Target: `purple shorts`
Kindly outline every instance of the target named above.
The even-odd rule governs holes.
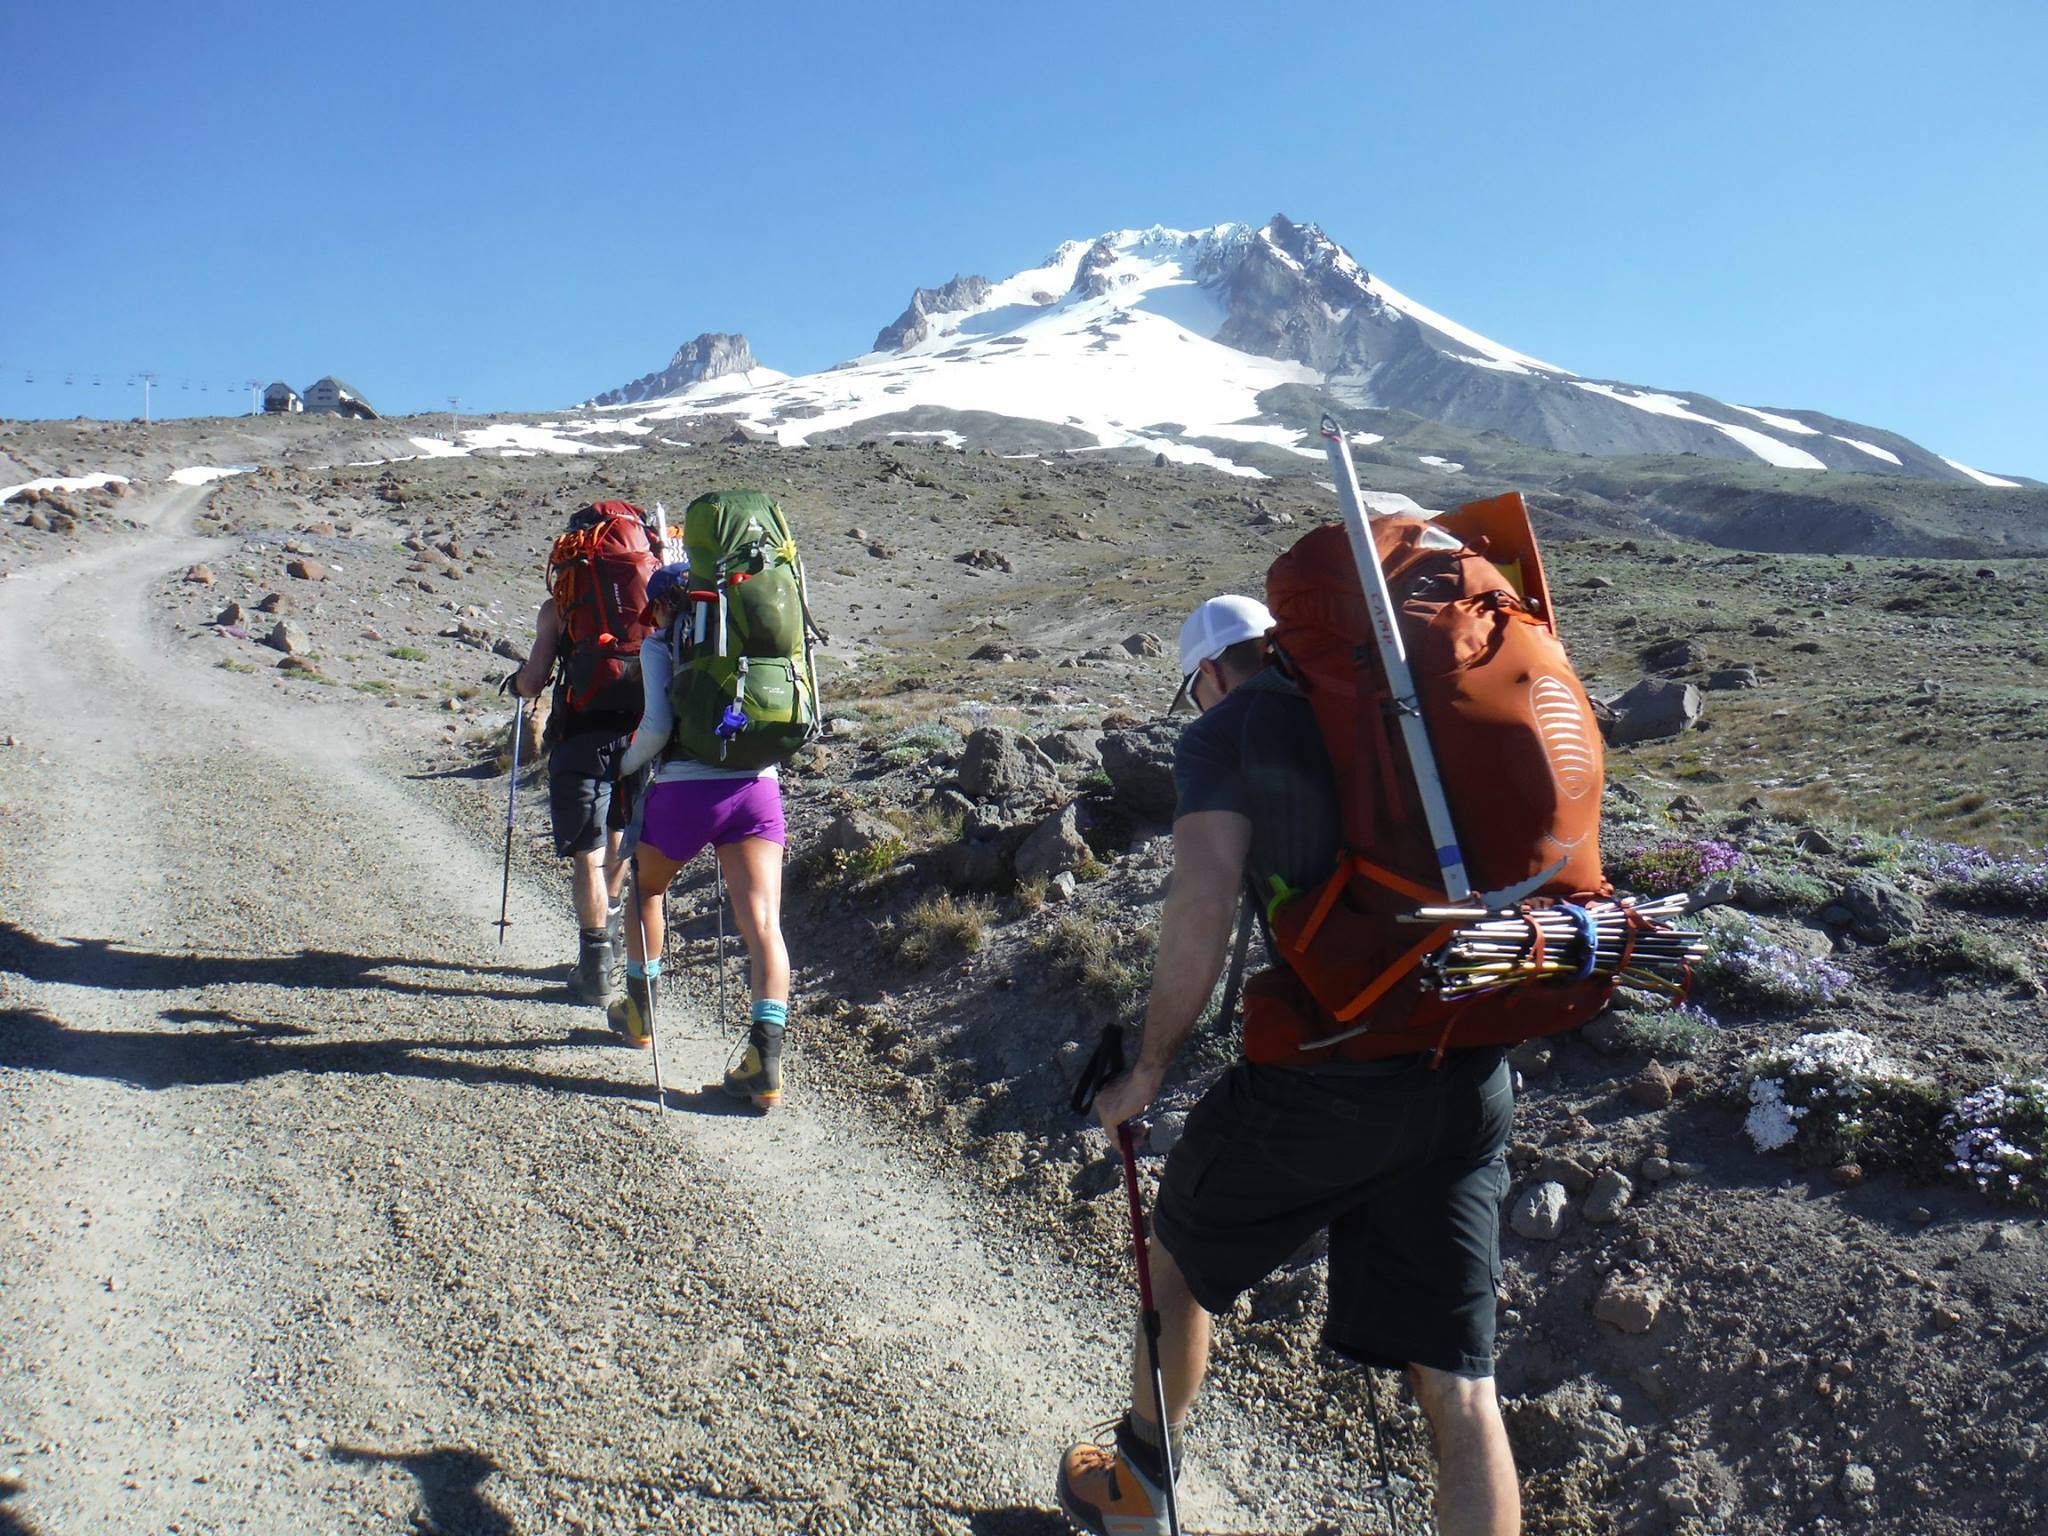
[[[707,846],[721,847],[755,837],[786,846],[785,823],[777,778],[765,776],[745,779],[707,779],[658,782],[651,788],[645,806],[642,840],[676,862],[686,864]]]

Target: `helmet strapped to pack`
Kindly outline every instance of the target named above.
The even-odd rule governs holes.
[[[1311,704],[1338,785],[1344,841],[1334,873],[1314,892],[1276,891],[1267,911],[1281,965],[1246,985],[1245,1050],[1248,1058],[1300,1066],[1331,1057],[1366,1058],[1459,1045],[1511,1043],[1575,1026],[1602,1008],[1618,981],[1657,988],[1674,972],[1682,989],[1695,946],[1657,921],[1698,902],[1644,908],[1616,902],[1600,868],[1598,837],[1605,762],[1590,702],[1558,638],[1538,553],[1521,498],[1510,493],[1435,519],[1364,516],[1341,433],[1325,420],[1347,523],[1313,530],[1274,562],[1266,580],[1275,649]]]
[[[575,713],[639,714],[642,702],[638,657],[641,643],[652,629],[642,621],[648,577],[660,566],[666,531],[636,505],[619,500],[593,503],[577,513],[550,551],[546,578],[568,641],[557,666],[561,703]]]
[[[774,499],[753,490],[708,493],[691,502],[684,514],[683,541],[691,573],[686,610],[672,626],[674,663],[670,688],[675,748],[703,762],[740,769],[762,768],[787,759],[811,738],[819,724],[819,699],[811,653],[812,633],[802,564],[785,515]]]

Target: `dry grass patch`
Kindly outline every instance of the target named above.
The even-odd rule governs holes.
[[[922,967],[954,954],[971,954],[982,949],[994,911],[990,903],[980,898],[961,899],[948,892],[922,897],[909,911],[879,929],[883,945],[892,958],[907,965]]]

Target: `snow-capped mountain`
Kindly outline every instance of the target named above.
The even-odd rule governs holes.
[[[597,404],[654,403],[641,420],[717,414],[790,446],[858,431],[1066,450],[1137,449],[1244,474],[1261,472],[1238,461],[1251,444],[1321,458],[1310,420],[1283,419],[1260,405],[1266,391],[1295,384],[1351,405],[1401,411],[1467,431],[1492,431],[1539,448],[1604,456],[1688,453],[1807,471],[1842,470],[2004,486],[2016,484],[1941,457],[1894,433],[1809,410],[1762,409],[1582,375],[1495,342],[1416,302],[1368,271],[1317,227],[1276,216],[1262,228],[1234,222],[1200,230],[1131,229],[1061,245],[1042,264],[996,282],[970,275],[915,293],[902,315],[878,333],[874,350],[820,373],[787,378],[758,369],[742,337],[704,337],[677,353],[669,369],[599,398]],[[691,355],[692,348],[736,341],[743,363]]]

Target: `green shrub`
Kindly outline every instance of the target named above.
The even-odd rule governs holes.
[[[1886,947],[1887,953],[1901,962],[1927,970],[1945,983],[1958,978],[1972,978],[2032,988],[2038,978],[2025,952],[1996,936],[1969,930],[1936,935],[1916,934],[1894,939]]]
[[[1034,938],[1034,946],[1050,966],[1054,977],[1061,983],[1119,1012],[1133,1004],[1147,983],[1157,931],[1150,923],[1130,932],[1071,912],[1062,914],[1048,930]]]
[[[893,959],[914,967],[923,967],[950,953],[975,953],[982,947],[994,909],[982,899],[961,900],[948,892],[924,897],[904,915],[878,930],[884,947]]]
[[[428,659],[428,653],[418,648],[410,646],[395,646],[387,649],[386,655],[391,658],[406,661],[424,661]]]
[[[1717,1022],[1703,1009],[1689,1003],[1672,1010],[1615,1009],[1612,1016],[1619,1029],[1621,1042],[1626,1049],[1659,1057],[1682,1057],[1691,1055],[1710,1041],[1718,1031]]]

